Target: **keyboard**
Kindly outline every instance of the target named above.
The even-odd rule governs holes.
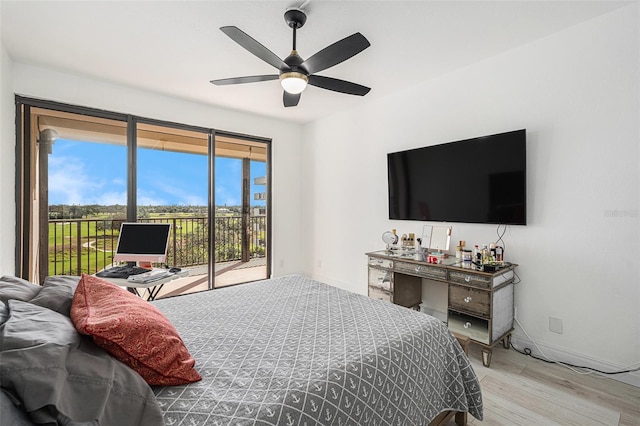
[[[129,276],[127,280],[130,282],[141,283],[145,283],[155,281],[174,274],[171,274],[168,269],[154,269],[152,270],[141,274]]]
[[[96,276],[106,278],[128,278],[129,276],[142,274],[150,271],[150,269],[134,266],[125,265],[123,266],[118,266],[107,269],[96,273]]]

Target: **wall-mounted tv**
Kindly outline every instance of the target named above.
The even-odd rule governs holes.
[[[388,154],[388,178],[389,218],[397,220],[526,225],[526,129],[435,145]]]

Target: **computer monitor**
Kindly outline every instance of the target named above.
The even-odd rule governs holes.
[[[166,262],[171,225],[170,223],[122,223],[120,230],[116,251],[113,260],[118,261],[150,263],[161,263]]]

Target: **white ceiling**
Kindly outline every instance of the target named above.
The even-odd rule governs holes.
[[[217,106],[250,112],[299,123],[312,121],[342,109],[361,105],[551,34],[630,3],[614,1],[335,1],[312,0],[303,3],[308,18],[304,27],[298,31],[297,48],[303,59],[355,32],[362,32],[372,46],[352,58],[319,74],[359,83],[373,89],[364,97],[341,94],[309,86],[297,107],[283,108],[282,91],[277,80],[243,85],[215,86],[208,82],[213,79],[273,73],[277,71],[239,46],[218,29],[223,25],[237,26],[283,59],[291,52],[292,32],[282,17],[286,8],[303,5],[301,1],[14,1],[0,0],[1,41],[13,61],[56,69]]]

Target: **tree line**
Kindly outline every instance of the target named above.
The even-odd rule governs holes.
[[[116,217],[126,217],[126,206],[117,204],[111,205],[100,205],[96,204],[86,205],[77,205],[60,204],[49,206],[49,220],[64,219],[78,219],[103,216]],[[143,218],[161,214],[188,214],[196,216],[206,216],[208,207],[206,206],[180,205],[160,205],[156,206],[138,206],[138,217]],[[226,213],[233,214],[241,214],[241,206],[221,206],[216,209],[224,209]]]

